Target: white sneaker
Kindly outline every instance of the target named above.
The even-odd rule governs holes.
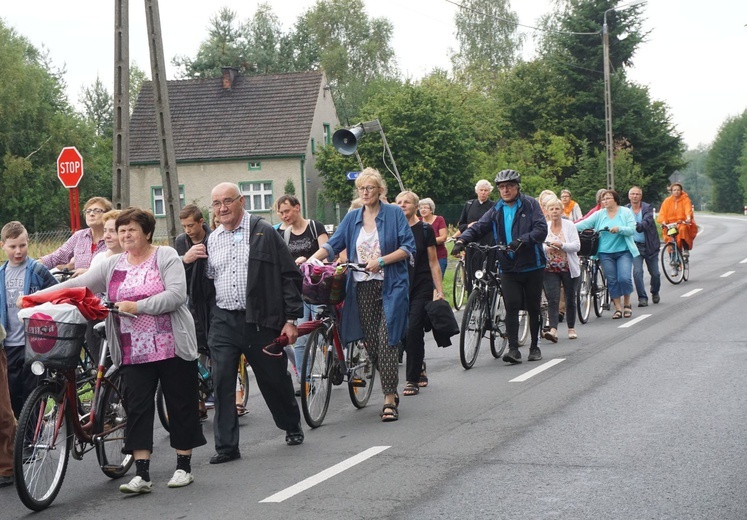
[[[186,486],[190,484],[195,480],[192,474],[178,468],[171,479],[168,483],[168,488],[177,488]]]
[[[143,480],[141,476],[135,476],[128,484],[124,484],[119,487],[120,492],[128,494],[139,494],[150,493],[152,490],[152,482]]]

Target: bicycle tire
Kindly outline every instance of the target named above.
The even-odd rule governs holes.
[[[350,374],[348,380],[348,390],[351,401],[356,408],[360,409],[366,406],[373,391],[375,379],[375,369],[366,349],[364,341],[357,341],[348,345],[347,350],[347,361],[350,368]],[[364,386],[360,386],[360,381],[365,382]]]
[[[609,306],[606,301],[608,297],[608,293],[606,285],[606,280],[602,271],[601,266],[594,271],[594,280],[592,285],[593,293],[593,301],[595,314],[598,318],[602,316],[606,305]]]
[[[169,424],[168,413],[160,381],[159,381],[157,385],[155,396],[156,410],[159,420],[165,431],[170,433],[170,428]]]
[[[463,261],[461,260],[456,263],[453,285],[453,301],[455,310],[460,310],[463,305],[466,292],[466,269]]]
[[[529,325],[528,312],[525,310],[519,310],[519,323],[518,342],[519,346],[524,346],[528,340],[529,334]]]
[[[590,315],[592,298],[591,293],[590,274],[588,269],[585,266],[581,271],[576,297],[577,314],[580,322],[583,324],[587,323]]]
[[[494,302],[492,314],[492,324],[489,339],[491,353],[496,360],[501,357],[508,343],[506,324],[506,312],[505,303],[502,294],[496,290],[496,296],[494,296]]]
[[[301,375],[301,402],[303,414],[306,422],[312,429],[321,426],[327,412],[331,395],[332,381],[330,374],[332,367],[334,347],[322,327],[310,333],[304,352]]]
[[[661,267],[664,274],[668,281],[673,284],[676,285],[682,282],[684,275],[682,265],[683,265],[683,261],[680,250],[676,246],[675,242],[672,241],[665,244],[661,253]]]
[[[478,288],[472,292],[467,300],[464,312],[460,334],[460,341],[459,348],[461,365],[466,369],[472,368],[478,356],[480,344],[484,331],[484,326],[485,322],[484,315],[485,308],[483,294]]]
[[[241,392],[241,405],[246,409],[249,397],[249,386],[250,386],[248,374],[248,362],[244,356],[242,355],[239,362],[237,383],[238,385],[238,392]]]
[[[133,454],[122,454],[125,442],[125,429],[127,418],[123,396],[119,386],[121,379],[119,373],[115,373],[109,377],[102,379],[95,407],[94,441],[96,448],[96,453],[98,461],[103,473],[108,477],[113,479],[120,478],[128,472],[134,460]]]
[[[74,434],[71,427],[70,410],[65,409],[63,418],[59,418],[64,398],[58,386],[47,384],[36,388],[27,399],[20,415],[14,443],[14,470],[16,490],[23,504],[31,510],[38,511],[46,509],[55,499],[63,483],[71,451],[73,446]]]
[[[688,281],[689,279],[689,258],[685,258],[684,253],[683,254],[682,258],[683,260],[683,269],[682,267],[683,275],[683,281]]]

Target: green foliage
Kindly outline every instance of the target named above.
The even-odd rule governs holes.
[[[743,180],[745,166],[747,138],[747,110],[739,116],[728,119],[721,127],[708,155],[706,166],[706,172],[712,182],[712,210],[718,212],[742,212],[745,201],[745,186]]]
[[[292,179],[288,178],[284,186],[284,194],[288,195],[292,195],[295,196],[296,194],[296,189]]]
[[[79,101],[83,107],[83,115],[85,119],[93,125],[96,135],[99,136],[112,135],[113,131],[113,99],[98,76],[93,85],[82,89]]]
[[[144,70],[140,69],[137,64],[134,62],[130,64],[129,71],[129,81],[130,85],[129,98],[129,104],[130,114],[132,114],[140,92],[144,83],[149,80],[149,77]]]

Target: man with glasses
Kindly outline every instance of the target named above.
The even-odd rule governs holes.
[[[298,336],[295,320],[303,316],[301,293],[302,277],[283,239],[268,222],[244,211],[244,198],[236,184],[222,182],[212,190],[212,209],[221,225],[208,237],[207,277],[214,280],[216,301],[211,313],[208,342],[213,364],[214,392],[216,398],[214,425],[216,454],[210,459],[210,464],[219,464],[240,458],[238,420],[235,399],[236,368],[242,352],[253,369],[257,383],[277,426],[286,432],[286,444],[291,445],[302,444],[304,437],[291,377],[287,370],[287,358],[284,352],[278,357],[270,357],[261,350],[282,333],[288,336],[289,343],[294,343]]]
[[[489,181],[482,179],[475,184],[475,192],[478,198],[469,200],[466,202],[457,225],[458,231],[452,238],[456,238],[472,226],[494,206],[495,202],[489,199],[490,194],[493,188]],[[466,287],[468,294],[471,293],[474,279],[473,273],[482,267],[484,256],[482,252],[475,250],[467,250],[465,254],[465,265],[467,277],[466,282]],[[485,245],[493,245],[494,241],[492,235],[488,234],[480,240],[480,244]],[[495,255],[489,253],[490,262],[494,263]]]
[[[643,265],[645,261],[650,277],[650,287],[653,304],[658,304],[660,300],[659,292],[661,284],[661,278],[659,268],[659,260],[660,240],[657,227],[650,204],[642,202],[642,191],[640,187],[634,186],[629,189],[628,197],[630,202],[627,206],[633,213],[636,223],[636,228],[633,238],[640,254],[633,259],[633,275],[634,283],[638,297],[638,307],[646,307],[648,303],[648,296],[645,286]]]
[[[502,361],[514,364],[522,363],[518,340],[519,312],[524,307],[529,314],[531,343],[528,361],[537,361],[543,359],[538,344],[540,324],[541,299],[546,261],[543,246],[547,233],[547,224],[539,204],[535,199],[520,193],[520,174],[513,170],[503,170],[496,175],[495,182],[500,194],[501,200],[477,222],[470,227],[458,238],[452,251],[455,255],[471,242],[477,241],[488,234],[494,236],[500,245],[509,245],[509,252],[499,251],[497,256],[500,268],[502,290],[506,307],[506,325],[509,345]]]

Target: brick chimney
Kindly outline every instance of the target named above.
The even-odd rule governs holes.
[[[238,69],[233,67],[222,67],[222,84],[224,90],[231,90],[235,78],[238,74]]]

